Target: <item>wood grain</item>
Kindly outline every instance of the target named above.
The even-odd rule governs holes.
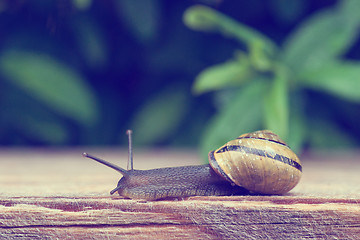
[[[356,153],[330,153],[302,157],[304,174],[298,186],[291,192],[283,196],[241,196],[219,197],[194,197],[178,200],[154,201],[145,201],[124,199],[118,196],[110,196],[109,192],[116,184],[120,176],[117,172],[81,157],[82,150],[23,150],[0,150],[0,239],[142,239],[309,239],[360,239],[360,163]],[[190,152],[143,151],[135,155],[135,168],[146,169],[157,167],[199,164],[199,159],[195,153]],[[126,151],[115,151],[104,149],[93,149],[92,153],[125,167],[126,167]]]

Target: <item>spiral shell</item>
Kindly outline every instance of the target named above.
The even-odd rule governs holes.
[[[237,185],[245,188],[253,192],[264,194],[282,194],[287,192],[294,188],[300,180],[302,172],[301,162],[297,156],[279,136],[268,130],[263,130],[250,133],[244,134],[235,139],[230,141],[218,149],[209,153],[209,160],[210,164],[215,171],[224,178]]]

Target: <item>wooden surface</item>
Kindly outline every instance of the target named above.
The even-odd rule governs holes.
[[[0,151],[0,239],[22,238],[27,239],[200,239],[313,239],[360,239],[360,160],[357,153],[329,153],[302,157],[304,174],[298,186],[285,196],[242,196],[220,197],[193,197],[181,200],[148,202],[144,201],[124,199],[118,196],[110,196],[109,191],[115,187],[120,176],[117,172],[90,160],[80,157],[83,149],[67,151],[53,150],[26,150],[22,149],[4,150]],[[199,159],[196,153],[156,151],[148,151],[135,153],[135,169],[146,169],[158,167],[198,164]],[[89,152],[126,168],[127,151],[119,152],[102,149],[94,149]]]

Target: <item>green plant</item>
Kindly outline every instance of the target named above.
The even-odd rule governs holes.
[[[12,131],[20,131],[25,138],[32,138],[40,142],[45,142],[53,144],[62,144],[70,139],[70,131],[66,126],[65,121],[55,116],[58,115],[70,120],[83,128],[88,128],[95,124],[99,116],[98,104],[91,88],[81,74],[74,69],[48,55],[28,51],[11,49],[3,52],[0,56],[0,70],[4,79],[9,80],[3,86],[6,92],[1,97],[2,110],[6,111],[0,122],[10,133],[14,135]],[[42,106],[38,105],[38,102],[42,103]]]
[[[360,103],[360,62],[347,60],[343,57],[358,37],[360,22],[360,1],[354,0],[347,0],[338,2],[334,9],[327,9],[320,11],[302,23],[285,41],[282,47],[278,47],[273,41],[257,31],[234,20],[210,8],[203,6],[192,6],[184,13],[184,22],[189,28],[200,31],[220,33],[225,36],[233,38],[245,46],[246,51],[236,50],[233,58],[224,63],[209,67],[201,72],[197,77],[193,85],[193,91],[197,94],[213,91],[215,103],[218,108],[218,112],[211,120],[204,133],[202,150],[206,152],[219,146],[223,143],[241,133],[263,128],[272,130],[284,138],[295,151],[299,151],[305,143],[313,143],[337,139],[335,145],[341,142],[351,142],[346,134],[342,132],[332,120],[321,116],[309,116],[305,110],[314,103],[307,102],[306,93],[309,89],[332,95],[344,101]]]

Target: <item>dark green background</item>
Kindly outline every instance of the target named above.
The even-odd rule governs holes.
[[[183,16],[185,10],[196,4],[207,5],[264,34],[280,46],[288,35],[310,16],[326,8],[335,8],[338,1],[322,0],[266,0],[243,1],[239,0],[168,1],[162,0],[128,0],[124,1],[66,0],[48,1],[0,0],[0,55],[1,59],[0,80],[0,145],[5,146],[34,146],[119,145],[126,144],[125,130],[133,128],[135,144],[145,146],[166,146],[198,148],[211,118],[221,109],[212,92],[196,95],[191,90],[196,76],[207,67],[221,63],[232,57],[235,49],[245,49],[240,43],[218,34],[193,31],[184,25]],[[317,140],[314,136],[303,141],[302,147],[356,147],[359,143],[360,128],[359,124],[360,106],[358,102],[344,100],[315,90],[304,90],[302,94],[306,96],[308,121],[322,126],[327,126],[345,140],[332,141],[336,136],[324,134]],[[357,61],[360,57],[360,46],[358,38],[343,57]],[[248,113],[240,111],[239,118]],[[330,144],[324,143],[324,139],[330,139]]]

